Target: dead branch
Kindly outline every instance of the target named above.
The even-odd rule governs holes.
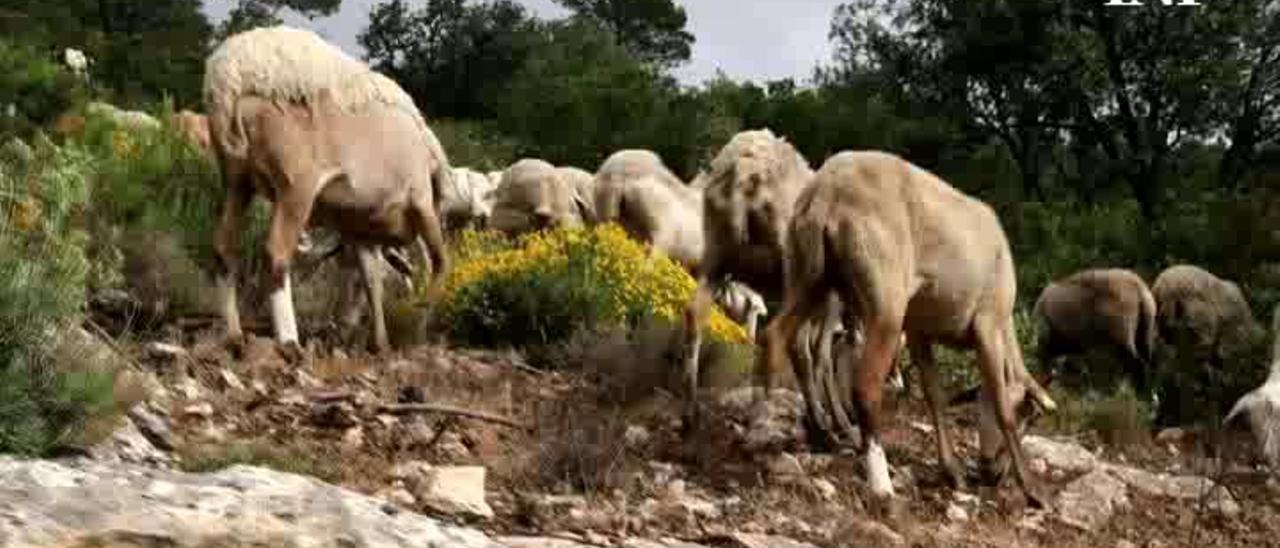
[[[437,413],[470,418],[525,430],[530,430],[532,427],[508,417],[444,405],[419,403],[412,404],[383,404],[378,407],[378,412],[399,415],[418,413]]]

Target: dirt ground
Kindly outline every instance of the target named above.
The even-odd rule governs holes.
[[[1010,479],[1002,488],[972,487],[971,492],[981,497],[963,521],[947,515],[955,498],[938,469],[934,440],[921,398],[893,396],[885,444],[904,507],[888,516],[868,506],[860,461],[850,449],[836,454],[811,454],[799,439],[763,452],[746,451],[727,422],[713,420],[690,438],[681,434],[677,400],[663,391],[619,405],[603,400],[582,373],[534,371],[515,353],[447,349],[441,346],[421,346],[384,356],[311,355],[300,368],[284,363],[267,340],[253,340],[242,359],[234,359],[211,334],[195,334],[183,357],[170,361],[140,358],[170,392],[167,404],[184,469],[203,470],[235,462],[248,462],[314,475],[368,494],[384,494],[395,485],[395,466],[415,459],[435,464],[473,464],[488,467],[487,493],[497,517],[474,525],[496,534],[552,534],[566,531],[590,539],[672,537],[696,541],[735,531],[777,534],[823,546],[876,545],[875,539],[848,532],[848,520],[880,520],[911,546],[1150,546],[1280,546],[1280,499],[1263,474],[1240,459],[1213,467],[1195,437],[1101,448],[1101,458],[1159,472],[1193,472],[1219,479],[1239,502],[1243,511],[1227,517],[1183,501],[1131,494],[1131,504],[1096,532],[1086,532],[1026,507]],[[959,431],[959,455],[966,464],[976,461],[976,439],[970,406],[950,408],[946,420]],[[836,489],[814,489],[811,480],[780,479],[769,463],[784,454],[794,456],[811,478],[822,478]],[[712,513],[690,503],[673,513],[654,504],[673,488],[723,509]],[[1055,493],[1076,477],[1037,475],[1046,493]],[[404,404],[448,406],[444,411],[407,411]],[[1092,450],[1100,447],[1096,439],[1082,435],[1081,444]],[[455,414],[458,409],[482,414],[478,417]]]

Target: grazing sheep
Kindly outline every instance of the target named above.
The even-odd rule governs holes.
[[[941,415],[941,389],[932,353],[934,343],[977,350],[990,407],[985,405],[980,435],[983,470],[991,470],[997,447],[992,421],[998,426],[1021,488],[1031,505],[1042,504],[1026,473],[1014,413],[1014,402],[1021,400],[1027,390],[1044,409],[1052,410],[1056,405],[1025,370],[1012,319],[1016,283],[1011,251],[995,212],[984,203],[963,194],[930,173],[886,152],[842,152],[828,159],[798,198],[787,235],[786,290],[782,311],[766,326],[764,346],[769,371],[778,369],[789,360],[786,344],[795,339],[802,320],[819,316],[833,291],[842,302],[846,325],[859,325],[865,340],[853,365],[853,397],[862,431],[864,457],[871,493],[888,498],[894,493],[880,439],[882,388],[892,366],[905,330],[913,364],[920,369],[936,431],[940,462],[955,487],[965,483]]]
[[[785,140],[777,137],[768,129],[739,132],[718,152],[707,172],[700,174],[692,188],[703,191],[703,254],[698,266],[698,286],[684,313],[684,371],[689,401],[685,412],[687,424],[695,424],[699,417],[697,390],[702,329],[716,288],[732,278],[766,295],[777,296],[782,293],[784,244],[795,199],[814,174],[807,161]],[[846,431],[851,431],[851,425],[840,402],[830,401],[831,416],[817,396],[825,382],[828,395],[834,390],[830,356],[838,317],[837,302],[832,298],[828,319],[812,328],[796,350],[802,358],[795,361],[796,378],[808,402],[806,419],[813,427],[809,431],[816,445],[831,445],[829,420],[832,415]],[[773,375],[760,364],[756,369],[757,380],[766,396],[772,387]],[[816,359],[817,371],[810,370],[811,358]]]
[[[579,168],[568,166],[563,166],[555,168],[561,177],[570,183],[575,190],[577,198],[582,201],[585,207],[583,213],[585,224],[594,225],[597,221],[595,208],[594,183],[594,175]]]
[[[1160,338],[1167,343],[1208,355],[1211,361],[1220,367],[1225,359],[1249,348],[1264,337],[1264,330],[1254,317],[1241,289],[1235,283],[1220,278],[1202,268],[1191,265],[1177,265],[1164,269],[1152,284],[1152,292],[1158,306],[1158,322]]]
[[[1149,378],[1157,336],[1155,299],[1144,281],[1136,273],[1122,269],[1092,269],[1079,272],[1052,282],[1043,289],[1034,306],[1034,314],[1042,325],[1038,352],[1041,365],[1049,367],[1056,358],[1081,352],[1098,345],[1108,345],[1115,349],[1123,361],[1137,393],[1145,398],[1150,396]]]
[[[447,229],[451,231],[472,227],[481,228],[486,227],[492,212],[495,186],[486,175],[464,167],[457,167],[452,169],[456,192],[447,193],[440,205],[441,216]]]
[[[135,130],[156,130],[161,128],[161,122],[145,112],[121,109],[108,103],[100,102],[90,102],[85,110],[88,115],[105,117],[114,123],[125,128]]]
[[[651,151],[639,149],[625,149],[611,154],[599,167],[594,177],[593,189],[595,213],[601,223],[620,219],[623,215],[621,211],[624,190],[634,181],[642,178],[651,177],[662,183],[675,187],[685,186],[664,164],[659,156]]]
[[[309,224],[332,227],[354,246],[372,313],[374,347],[378,350],[389,348],[382,308],[382,288],[377,258],[378,246],[416,243],[423,263],[432,266],[432,289],[442,283],[449,262],[434,204],[442,185],[452,185],[452,174],[442,148],[407,94],[396,83],[351,58],[311,32],[285,27],[253,29],[226,39],[207,59],[204,90],[212,137],[227,193],[215,246],[219,260],[217,275],[229,340],[237,342],[243,338],[235,296],[234,273],[237,267],[238,239],[246,207],[256,191],[269,195],[274,203],[266,245],[272,282],[271,309],[277,340],[289,359],[301,358],[288,271],[299,237]]]
[[[767,314],[767,307],[762,296],[744,284],[730,281],[717,288],[714,293],[714,298],[716,302],[730,318],[745,326],[749,339],[754,341],[756,338],[758,322],[760,318]]]
[[[1261,456],[1266,460],[1273,472],[1280,468],[1280,304],[1273,311],[1272,332],[1272,343],[1270,373],[1263,385],[1239,398],[1223,421],[1224,425],[1228,425],[1238,416],[1246,417]]]
[[[171,115],[170,120],[171,125],[185,138],[195,146],[201,153],[210,158],[214,158],[212,139],[210,134],[208,118],[204,115],[187,110],[183,110]]]
[[[512,236],[560,226],[581,227],[587,214],[587,204],[578,195],[571,182],[565,179],[555,167],[544,161],[536,159],[521,159],[506,170],[496,191],[496,199],[490,221],[493,228]]]
[[[626,150],[616,153],[606,160],[595,178],[596,221],[602,223],[614,222],[621,226],[631,237],[668,256],[696,276],[703,253],[702,192],[685,185],[668,170],[655,155],[647,151]]]

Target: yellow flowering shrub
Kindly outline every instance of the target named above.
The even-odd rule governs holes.
[[[479,345],[542,344],[566,340],[577,328],[622,324],[633,326],[648,318],[677,323],[697,283],[684,269],[666,257],[652,254],[647,247],[629,238],[619,226],[610,224],[587,229],[560,229],[527,235],[512,243],[493,233],[466,231],[454,245],[455,265],[447,280],[441,310],[445,326],[457,340]],[[712,314],[708,328],[711,339],[733,343],[749,343],[744,329],[717,309]]]

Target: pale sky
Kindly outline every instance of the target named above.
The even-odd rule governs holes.
[[[676,74],[684,83],[695,84],[714,76],[717,67],[734,79],[760,81],[790,77],[809,79],[816,64],[829,60],[831,51],[827,38],[831,16],[841,0],[677,0],[685,9],[689,17],[688,29],[696,38],[691,61],[677,69]],[[356,56],[363,57],[355,37],[367,25],[370,8],[382,0],[344,0],[341,11],[332,17],[311,20],[288,13],[285,18],[288,24],[309,28]],[[542,18],[556,18],[568,13],[550,0],[516,0]],[[229,11],[235,0],[206,0],[204,10],[219,22]],[[412,5],[422,5],[426,0],[409,0]]]

